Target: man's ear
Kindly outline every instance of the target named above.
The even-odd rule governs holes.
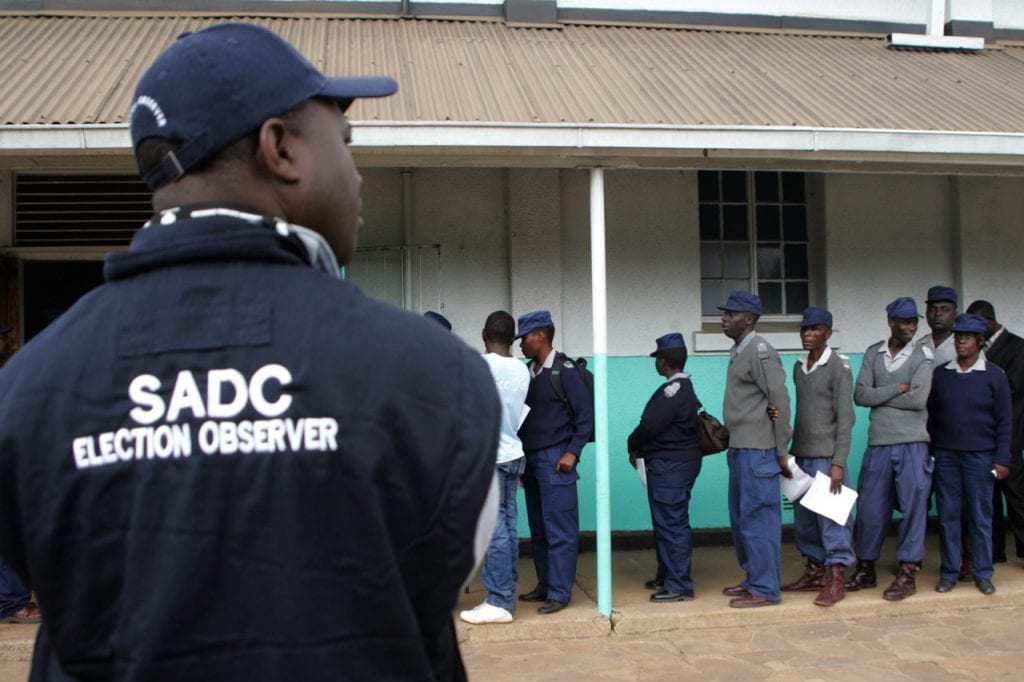
[[[257,153],[263,166],[270,174],[283,182],[294,183],[300,180],[301,174],[297,164],[300,157],[298,147],[302,142],[298,136],[289,131],[282,119],[276,117],[265,120],[260,128],[259,132]]]

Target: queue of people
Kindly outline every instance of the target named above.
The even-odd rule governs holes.
[[[1024,399],[1024,341],[999,325],[990,302],[977,301],[959,315],[957,291],[944,285],[928,289],[925,313],[930,332],[915,343],[920,315],[912,297],[898,297],[885,307],[888,337],[867,347],[855,382],[850,359],[829,346],[834,321],[830,311],[810,306],[799,324],[804,355],[791,368],[795,395],[792,423],[785,371],[778,353],[756,328],[764,309],[757,294],[734,290],[720,307],[723,333],[732,340],[722,411],[728,431],[728,511],[737,560],[745,578],[721,590],[733,608],[755,608],[779,603],[782,592],[813,592],[816,605],[830,607],[850,592],[878,587],[877,563],[895,511],[901,512],[895,555],[898,567],[882,598],[896,602],[916,593],[916,576],[925,557],[925,528],[933,493],[939,517],[941,568],[937,592],[949,592],[958,582],[973,581],[982,594],[993,594],[993,554],[1005,561],[1005,538],[993,537],[994,520],[1003,520],[1003,495],[1019,555],[1024,555],[1024,473],[1021,458]],[[593,432],[592,402],[574,362],[553,348],[554,328],[547,310],[520,316],[517,337],[529,364],[518,383],[493,375],[506,406],[503,438],[521,439],[523,481],[538,583],[518,601],[543,602],[539,614],[556,613],[569,603],[578,548],[577,466],[581,450]],[[693,536],[688,505],[704,459],[698,434],[699,400],[685,368],[688,354],[683,334],[671,331],[655,340],[654,369],[663,379],[648,401],[626,444],[631,466],[644,468],[657,560],[656,573],[646,584],[654,604],[693,600]],[[869,409],[868,442],[857,479],[857,509],[842,523],[795,503],[794,540],[805,561],[803,573],[790,583],[781,581],[781,477],[793,477],[789,454],[803,474],[826,477],[829,492],[838,495],[852,484],[848,465],[856,405]],[[460,616],[472,624],[512,622],[514,609],[510,590],[493,586],[493,554],[505,564],[500,574],[514,576],[516,554],[493,545],[483,568],[488,600]],[[495,544],[515,536],[514,489],[502,486],[502,518],[495,533]],[[511,361],[512,319],[507,313],[493,313],[483,334],[489,356],[494,352],[492,318],[505,315],[499,352]]]

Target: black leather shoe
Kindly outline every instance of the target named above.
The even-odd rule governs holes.
[[[650,596],[650,601],[657,603],[665,603],[694,600],[694,596],[693,592],[676,593],[663,589]]]
[[[553,600],[547,600],[544,605],[538,608],[537,613],[545,615],[555,613],[562,610],[567,607],[569,602],[564,602]]]
[[[996,590],[991,580],[983,579],[978,579],[975,581],[978,590],[983,594],[988,595],[994,594]]]
[[[946,593],[951,591],[955,587],[956,583],[954,580],[946,578],[942,578],[938,583],[935,588],[936,591],[940,593]]]
[[[536,589],[535,589],[527,593],[520,594],[517,598],[521,601],[528,602],[539,602],[547,600],[547,594]]]
[[[661,590],[664,586],[664,582],[656,578],[651,580],[646,581],[644,585],[646,589],[655,590]]]

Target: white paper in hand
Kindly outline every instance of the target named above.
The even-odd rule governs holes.
[[[646,467],[644,458],[636,458],[636,469],[638,473],[641,483],[646,491],[647,488]]]
[[[830,493],[831,478],[818,470],[810,488],[799,503],[806,508],[818,514],[826,517],[841,525],[845,524],[858,496],[856,491],[844,485],[839,495]]]
[[[784,496],[793,503],[802,496],[811,486],[813,479],[801,469],[796,463],[794,457],[790,457],[787,463],[787,467],[793,475],[791,479],[780,476],[779,478],[781,491]]]

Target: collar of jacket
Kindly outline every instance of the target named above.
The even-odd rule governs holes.
[[[185,218],[166,225],[154,221],[136,233],[128,250],[109,254],[104,265],[104,277],[108,280],[122,279],[149,270],[189,262],[225,260],[249,260],[310,265],[309,257],[299,238],[294,235],[283,236],[276,231],[270,222],[254,222],[230,216],[212,216],[199,218]]]

